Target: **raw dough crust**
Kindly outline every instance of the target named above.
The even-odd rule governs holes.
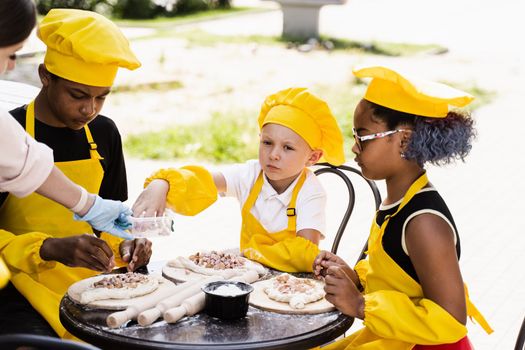
[[[255,270],[259,275],[263,275],[268,271],[260,264],[252,261],[243,257],[237,256],[236,258],[244,262],[244,266],[240,267],[225,269],[219,269],[209,268],[195,264],[193,261],[186,257],[178,257],[170,261],[168,261],[167,266],[172,268],[181,269],[186,269],[192,272],[203,275],[210,275],[208,276],[217,275],[222,276],[226,278],[232,277],[232,270],[234,273],[234,275],[241,275],[249,270]]]
[[[120,274],[103,276],[102,278],[92,283],[85,290],[80,293],[80,298],[79,302],[82,304],[87,304],[98,300],[117,299],[128,299],[152,293],[154,291],[159,287],[159,279],[153,276],[138,274],[131,274]],[[106,279],[115,279],[119,280],[127,277],[130,278],[140,277],[141,281],[132,283],[125,284],[120,287],[115,287],[111,288],[107,287],[96,287],[96,284],[100,283],[101,280]]]
[[[289,303],[290,307],[294,309],[303,309],[306,304],[322,299],[325,295],[325,292],[321,284],[315,282],[315,280],[303,278],[298,278],[286,273],[285,273],[271,279],[269,284],[263,289],[269,298],[276,301]]]
[[[317,301],[305,304],[303,309],[293,309],[288,302],[280,302],[270,299],[263,290],[273,282],[270,280],[263,280],[252,284],[254,290],[250,295],[249,302],[252,306],[263,310],[287,314],[318,314],[337,310],[334,306],[324,298]],[[314,280],[315,283],[320,285],[321,288],[324,288],[324,282],[316,280]]]

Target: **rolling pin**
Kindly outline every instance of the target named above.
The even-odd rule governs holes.
[[[199,293],[183,301],[181,305],[170,309],[164,312],[163,316],[165,321],[169,323],[174,323],[181,319],[182,317],[187,316],[192,316],[197,313],[201,311],[204,307],[205,303],[205,292],[199,292]],[[242,275],[237,277],[232,278],[228,279],[234,281],[239,281],[247,283],[252,283],[258,280],[259,276],[257,272],[253,270],[250,270]]]
[[[138,314],[137,321],[142,326],[148,326],[157,320],[166,310],[179,306],[185,300],[201,292],[201,287],[205,284],[225,279],[221,276],[211,276],[198,280],[198,283],[193,284],[187,288],[184,289],[159,302],[153,308],[147,309]]]
[[[116,328],[119,327],[126,322],[135,318],[139,313],[152,307],[156,305],[160,301],[164,299],[180,292],[198,283],[200,280],[186,282],[178,285],[173,285],[163,290],[162,293],[159,292],[147,299],[139,305],[131,305],[126,309],[122,311],[116,312],[109,315],[106,320],[107,325],[112,328]]]

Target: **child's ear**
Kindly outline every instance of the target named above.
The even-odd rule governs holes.
[[[49,73],[43,63],[38,66],[38,73],[43,87],[47,87],[49,85],[51,77],[50,77]]]
[[[401,142],[400,147],[402,152],[406,151],[406,149],[411,137],[412,131],[411,129],[404,129],[404,130],[401,134]]]
[[[313,149],[308,160],[306,166],[310,166],[315,164],[319,161],[323,154],[323,151],[318,149],[314,150]]]

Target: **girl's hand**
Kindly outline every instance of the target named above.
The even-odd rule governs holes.
[[[136,238],[138,239],[122,241],[119,247],[120,254],[123,261],[128,263],[127,270],[130,272],[134,271],[139,268],[148,264],[151,257],[152,251],[152,242],[144,238]]]
[[[166,205],[166,199],[169,188],[169,184],[167,181],[159,179],[155,179],[144,189],[137,199],[132,208],[134,218],[135,217],[145,217],[162,216],[164,213]]]
[[[110,272],[115,266],[115,262],[112,250],[105,241],[89,234],[83,234],[70,237],[60,238],[49,238],[44,241],[40,249],[40,255],[43,260],[59,262],[67,266],[74,267],[82,267],[97,271],[106,272]]]
[[[333,304],[339,311],[348,316],[364,319],[364,298],[358,290],[355,284],[342,267],[338,266],[331,266],[326,270],[325,284],[326,300]]]
[[[349,276],[355,275],[355,273],[348,265],[345,261],[336,255],[328,251],[321,251],[315,259],[313,265],[313,269],[314,275],[317,279],[321,279],[321,277],[325,277],[327,269],[331,266],[337,266],[342,267]]]

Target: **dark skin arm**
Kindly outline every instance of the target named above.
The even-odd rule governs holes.
[[[415,217],[408,224],[405,231],[406,243],[410,258],[414,266],[422,287],[425,298],[429,299],[438,304],[447,311],[461,323],[466,325],[466,305],[463,282],[459,267],[454,240],[454,234],[447,222],[438,216],[431,214],[423,214]]]

